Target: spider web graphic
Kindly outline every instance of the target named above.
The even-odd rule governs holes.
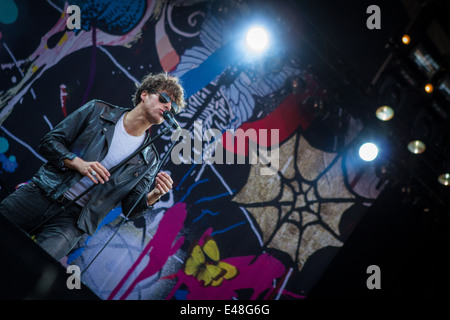
[[[345,159],[345,155],[349,148],[337,153],[324,152],[311,146],[301,133],[297,133],[280,146],[280,165],[277,174],[270,176],[259,175],[261,164],[252,165],[247,183],[233,199],[237,203],[251,213],[258,226],[262,239],[262,250],[272,248],[280,250],[290,255],[294,263],[300,272],[309,257],[318,250],[330,246],[341,247],[346,239],[341,229],[341,219],[346,210],[355,205],[365,205],[371,203],[373,199],[360,195],[350,188],[346,179],[356,168],[348,167]]]

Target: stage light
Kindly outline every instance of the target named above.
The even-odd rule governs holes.
[[[426,148],[426,146],[424,142],[420,140],[412,140],[414,141],[409,142],[407,147],[410,152],[414,154],[420,154],[424,152]]]
[[[388,121],[392,119],[394,115],[394,110],[390,107],[386,105],[382,106],[380,106],[376,111],[376,116],[379,120],[384,121]]]
[[[429,83],[425,85],[425,88],[424,88],[427,93],[429,93],[433,92],[433,88],[434,89],[432,84]]]
[[[439,86],[438,88],[439,90],[443,95],[447,101],[450,101],[450,75],[446,75],[445,78],[441,79],[439,82]]]
[[[362,160],[367,161],[372,161],[377,157],[378,153],[378,147],[373,143],[364,143],[359,149],[359,155]]]
[[[438,179],[439,183],[445,186],[450,186],[450,173],[444,173],[442,174],[438,177]]]
[[[418,45],[412,53],[411,57],[414,62],[418,67],[425,75],[428,79],[431,79],[441,68],[441,67],[422,45]]]
[[[405,34],[404,36],[403,34],[402,41],[405,45],[408,45],[410,43],[410,39],[409,35]]]
[[[254,51],[260,52],[266,49],[268,45],[269,41],[269,37],[268,34],[264,28],[260,27],[253,27],[248,31],[246,36],[246,40],[248,47]]]

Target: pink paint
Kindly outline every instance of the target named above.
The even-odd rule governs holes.
[[[160,63],[164,71],[169,72],[175,69],[179,62],[180,62],[180,58],[173,47],[168,36],[167,35],[165,29],[165,18],[166,6],[161,15],[161,19],[157,23],[155,27],[155,36],[156,48]]]
[[[255,257],[251,256],[234,257],[220,260],[235,266],[238,270],[238,276],[228,280],[224,279],[220,286],[215,287],[211,286],[205,287],[202,282],[198,280],[193,276],[186,275],[183,269],[178,272],[178,282],[166,299],[171,299],[175,293],[183,284],[187,286],[189,292],[186,297],[187,300],[229,300],[238,296],[235,290],[252,288],[254,290],[250,299],[257,299],[264,291],[269,290],[269,295],[274,289],[273,284],[273,280],[279,278],[285,274],[285,266],[278,260],[269,254],[265,253]],[[199,242],[201,246],[208,235],[211,236],[212,228],[209,228],[203,235]]]
[[[180,237],[175,243],[176,238],[183,227],[186,216],[186,203],[177,203],[165,213],[154,236],[141,253],[136,261],[121,280],[111,293],[107,299],[110,300],[114,298],[139,265],[140,265],[144,257],[148,255],[149,259],[147,264],[138,276],[134,280],[123,295],[118,299],[122,300],[126,299],[138,283],[150,277],[163,268],[169,257],[176,253],[184,242],[184,237]]]

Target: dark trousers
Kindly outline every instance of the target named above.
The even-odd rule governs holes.
[[[77,221],[82,208],[77,205],[71,205],[58,214],[56,214],[61,208],[62,204],[57,201],[52,201],[46,197],[34,183],[30,183],[20,188],[3,200],[0,204],[0,213],[10,220],[19,228],[29,235],[32,230],[48,219],[50,219],[36,230],[33,234],[37,243],[46,251],[58,261],[69,253],[69,252],[85,232],[77,228]]]

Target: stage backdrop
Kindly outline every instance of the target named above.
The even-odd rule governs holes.
[[[329,101],[329,93],[314,75],[302,69],[292,49],[286,50],[273,36],[272,47],[261,56],[251,56],[243,46],[241,37],[258,5],[243,1],[175,1],[171,3],[149,0],[72,0],[69,4],[59,0],[46,1],[4,0],[0,12],[0,78],[0,171],[2,198],[28,180],[46,160],[36,152],[40,138],[62,119],[91,99],[99,99],[124,107],[132,107],[131,98],[136,85],[146,73],[166,71],[180,78],[186,90],[187,107],[176,117],[181,127],[191,132],[177,140],[191,149],[180,149],[175,161],[171,156],[162,169],[170,173],[175,183],[173,189],[158,202],[153,211],[134,221],[126,221],[112,240],[83,275],[82,280],[102,299],[304,299],[322,274],[379,192],[375,187],[378,181],[371,167],[360,163],[354,155],[355,144],[363,128],[359,121],[348,116],[340,105],[328,104],[346,125],[344,131],[336,127],[336,118],[320,112],[322,104]],[[83,271],[117,229],[124,217],[120,206],[109,213],[102,225],[92,237],[85,236],[61,263],[78,265]],[[240,149],[225,141],[236,129],[242,129],[257,147]],[[68,5],[79,5],[81,16],[80,29],[69,30],[65,11]],[[278,156],[278,163],[272,162],[272,174],[262,157],[264,148]],[[168,133],[155,144],[163,157],[172,141]],[[270,25],[282,36],[287,27],[274,15]],[[234,163],[220,163],[220,153],[236,155]],[[258,150],[256,161],[251,161],[251,150]],[[236,163],[237,155],[244,156],[244,164]],[[154,127],[151,133],[155,136],[162,128]],[[205,161],[216,155],[215,161]]]

